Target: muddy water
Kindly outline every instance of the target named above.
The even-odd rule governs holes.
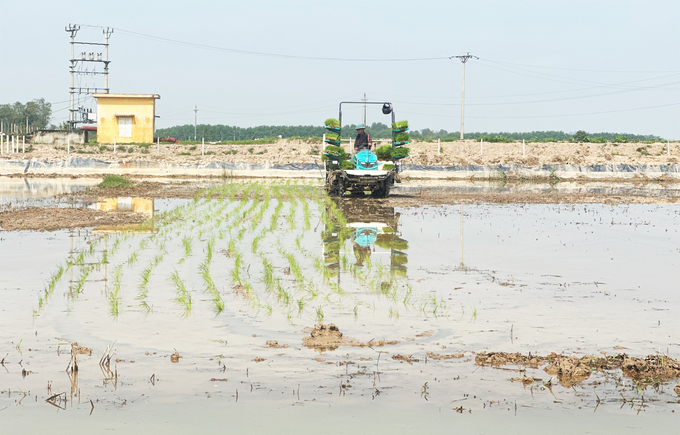
[[[680,263],[680,209],[671,205],[464,205],[399,209],[352,198],[335,205],[322,198],[313,186],[282,186],[262,183],[262,192],[271,191],[270,201],[232,201],[216,192],[211,200],[156,200],[154,230],[136,234],[80,230],[45,233],[23,232],[2,233],[0,244],[0,359],[7,354],[0,370],[0,419],[4,431],[71,433],[74,424],[96,429],[155,433],[222,432],[226,428],[243,432],[412,432],[424,428],[441,434],[454,428],[477,433],[521,433],[636,432],[652,425],[665,433],[678,426],[675,383],[638,389],[618,372],[596,373],[573,387],[544,385],[551,377],[540,369],[527,368],[527,374],[543,380],[527,387],[509,380],[522,375],[512,366],[496,368],[474,366],[475,353],[486,351],[582,354],[680,355],[677,282]],[[346,338],[373,345],[382,339],[398,344],[321,350],[303,346],[308,329],[319,323],[335,323]],[[78,375],[67,375],[72,341],[92,349],[92,355],[78,355]],[[115,349],[110,364],[101,368],[99,361],[108,345]],[[265,259],[278,286],[267,288]],[[428,358],[427,353],[463,356],[444,360]],[[267,340],[276,340],[281,348],[267,347]],[[163,212],[179,211],[163,222]],[[207,285],[205,263],[213,286]]]

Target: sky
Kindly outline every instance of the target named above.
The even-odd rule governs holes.
[[[193,123],[196,114],[199,124],[225,124],[245,127],[261,125],[322,125],[326,118],[338,117],[338,102],[367,100],[393,103],[397,120],[408,119],[411,129],[460,131],[462,63],[454,57],[468,53],[476,56],[465,65],[465,132],[523,132],[548,130],[653,134],[672,140],[680,138],[680,1],[587,0],[415,1],[328,1],[324,0],[224,1],[102,1],[0,1],[0,104],[43,98],[53,103],[53,123],[58,124],[68,118],[70,38],[64,29],[70,24],[81,25],[76,41],[103,42],[103,27],[115,29],[110,39],[110,92],[157,94],[157,128]],[[363,122],[362,104],[343,108],[343,124]],[[368,109],[367,122],[390,122],[376,106]],[[104,85],[100,79],[88,76],[80,82],[84,86]],[[96,111],[95,99],[82,95],[81,104]]]

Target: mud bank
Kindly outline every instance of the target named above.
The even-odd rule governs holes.
[[[156,159],[142,160],[127,158],[109,159],[69,157],[53,159],[18,159],[0,160],[0,175],[63,176],[97,176],[109,174],[137,176],[172,177],[188,176],[195,177],[247,177],[270,178],[323,178],[323,166],[319,160],[312,163],[289,163],[217,161],[176,162]],[[448,165],[407,163],[403,165],[402,177],[417,179],[485,179],[536,180],[540,179],[625,180],[637,179],[646,180],[680,180],[680,164],[668,162],[657,163],[639,163],[593,164],[541,164],[535,165],[519,163],[495,164],[460,164]]]

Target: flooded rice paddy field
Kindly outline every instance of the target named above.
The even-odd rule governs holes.
[[[128,209],[149,215],[146,223],[43,232],[25,231],[0,232],[0,420],[3,430],[69,432],[78,424],[96,429],[155,433],[216,432],[366,432],[412,433],[422,428],[437,434],[457,429],[478,433],[561,433],[617,431],[629,434],[652,426],[666,433],[678,425],[677,374],[673,368],[680,353],[680,320],[677,315],[680,256],[680,210],[675,204],[474,204],[404,205],[399,196],[412,199],[417,186],[395,189],[395,202],[355,198],[330,200],[315,182],[255,181],[222,183],[200,191],[192,198],[96,198],[100,210]],[[649,374],[620,355],[647,359],[645,368],[659,361],[667,372]],[[53,191],[39,186],[46,194],[33,196],[31,204],[54,205]],[[521,353],[524,359],[514,362],[504,354],[488,357],[493,352]],[[29,197],[15,192],[10,200],[19,203]],[[552,358],[535,364],[527,359],[538,356]],[[73,183],[69,192],[87,187]],[[582,372],[568,372],[571,363]],[[48,185],[55,180],[33,180]]]

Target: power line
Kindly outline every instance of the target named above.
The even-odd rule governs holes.
[[[529,68],[536,68],[549,69],[560,70],[573,71],[586,72],[609,73],[655,73],[680,72],[675,70],[663,70],[651,71],[629,70],[598,70],[582,69],[572,68],[554,67],[535,65],[528,65],[510,62],[496,61],[488,59],[483,60],[487,62],[513,66],[511,65],[522,66]]]
[[[513,105],[530,104],[573,100],[605,96],[606,96],[639,91],[644,89],[642,88],[639,89],[622,90],[603,93],[586,95],[568,97],[548,99],[525,101],[504,102],[486,103],[468,103],[469,106],[492,106]],[[458,103],[440,103],[418,102],[401,101],[396,100],[397,103],[432,106],[458,106]],[[672,82],[672,84],[680,83],[680,82]]]
[[[680,106],[680,103],[671,103],[662,105],[650,106],[635,108],[606,111],[593,112],[572,114],[552,115],[528,116],[504,117],[472,117],[478,119],[526,119],[549,118],[569,117],[593,115],[615,113],[636,111],[668,107],[676,106]]]
[[[375,58],[352,58],[324,57],[286,54],[245,50],[201,44],[150,35],[121,29],[117,29],[120,33],[139,38],[147,39],[159,42],[209,50],[219,51],[245,55],[303,60],[324,61],[359,62],[413,62],[428,61],[445,60],[449,57],[404,58],[385,58],[381,59]]]
[[[533,71],[515,67],[510,67],[524,72],[524,73],[503,68],[496,66],[485,64],[485,60],[480,60],[480,65],[499,70],[512,73],[514,74],[537,78],[544,80],[575,85],[582,85],[586,84],[591,85],[596,85],[596,87],[606,87],[624,89],[628,89],[632,87],[613,85],[605,83],[579,79],[575,79],[567,77]],[[674,72],[671,76],[679,75],[680,72]],[[645,81],[644,79],[638,81]]]

